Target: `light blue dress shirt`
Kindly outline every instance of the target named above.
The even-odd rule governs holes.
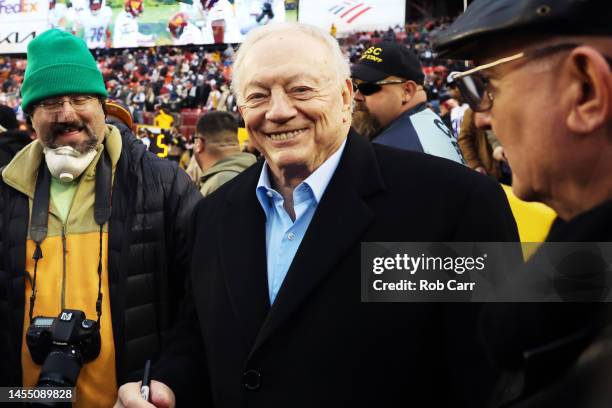
[[[293,193],[294,209],[296,217],[294,222],[283,206],[284,200],[280,193],[273,189],[270,178],[268,164],[264,163],[256,189],[256,195],[266,215],[266,240],[267,270],[270,304],[273,304],[296,253],[312,219],[319,203],[337,167],[346,143],[346,139],[338,150],[333,154],[307,178],[294,189]]]

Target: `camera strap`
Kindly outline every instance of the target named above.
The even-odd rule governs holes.
[[[34,275],[32,283],[32,293],[30,297],[30,307],[29,311],[30,323],[33,319],[33,312],[37,291],[36,281],[37,279],[37,270],[38,262],[43,256],[40,244],[46,237],[48,230],[48,219],[51,176],[44,159],[39,168],[33,202],[30,229],[30,236],[36,245],[32,258],[35,260],[34,269]]]
[[[97,271],[98,273],[98,294],[96,302],[97,322],[99,324],[102,311],[102,294],[101,290],[102,272],[102,265],[103,247],[102,243],[103,229],[104,224],[109,221],[111,214],[112,177],[112,165],[109,157],[105,149],[98,162],[96,168],[95,203],[94,204],[94,219],[100,228],[99,237],[99,259]]]
[[[36,282],[38,261],[44,257],[40,246],[48,234],[48,222],[50,199],[50,193],[51,175],[44,159],[39,168],[33,202],[30,229],[30,236],[36,245],[32,258],[34,262],[34,275],[32,283],[32,293],[30,297],[30,307],[29,314],[30,322],[33,322],[33,313],[37,292]],[[109,221],[111,214],[112,172],[111,160],[105,150],[96,164],[94,214],[94,218],[99,227],[99,259],[97,271],[98,275],[98,293],[96,303],[97,322],[99,323],[102,311],[102,294],[101,290],[103,245],[102,246],[103,226]]]

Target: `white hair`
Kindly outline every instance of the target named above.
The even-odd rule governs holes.
[[[236,53],[234,60],[231,88],[239,103],[242,101],[241,88],[241,78],[245,58],[252,46],[262,39],[276,33],[293,32],[306,35],[319,41],[326,46],[329,51],[332,58],[332,65],[336,74],[339,83],[343,82],[351,76],[349,63],[343,54],[336,39],[323,30],[315,26],[298,23],[275,23],[258,27],[250,31]]]

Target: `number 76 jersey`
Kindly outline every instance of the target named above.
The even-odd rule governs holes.
[[[83,38],[86,42],[89,49],[96,48],[107,48],[107,40],[109,37],[109,27],[112,17],[112,11],[110,7],[105,6],[96,13],[89,12],[84,15],[82,20]]]

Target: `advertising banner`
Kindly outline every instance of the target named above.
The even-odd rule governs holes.
[[[46,29],[48,17],[48,0],[0,0],[0,54],[11,53],[25,53],[27,48],[27,43],[38,34]]]
[[[299,21],[305,23],[321,27],[326,30],[330,30],[333,24],[339,35],[362,30],[385,30],[398,24],[403,25],[405,21],[405,0],[399,0],[301,0],[299,4]]]
[[[0,0],[0,33],[5,40],[0,45],[0,53],[25,52],[29,41],[45,29],[54,28],[65,30],[83,38],[91,49],[100,48],[118,48],[171,45],[239,43],[249,31],[257,26],[286,21],[297,21],[297,2],[280,0],[174,0]],[[28,1],[36,2],[33,8]]]

